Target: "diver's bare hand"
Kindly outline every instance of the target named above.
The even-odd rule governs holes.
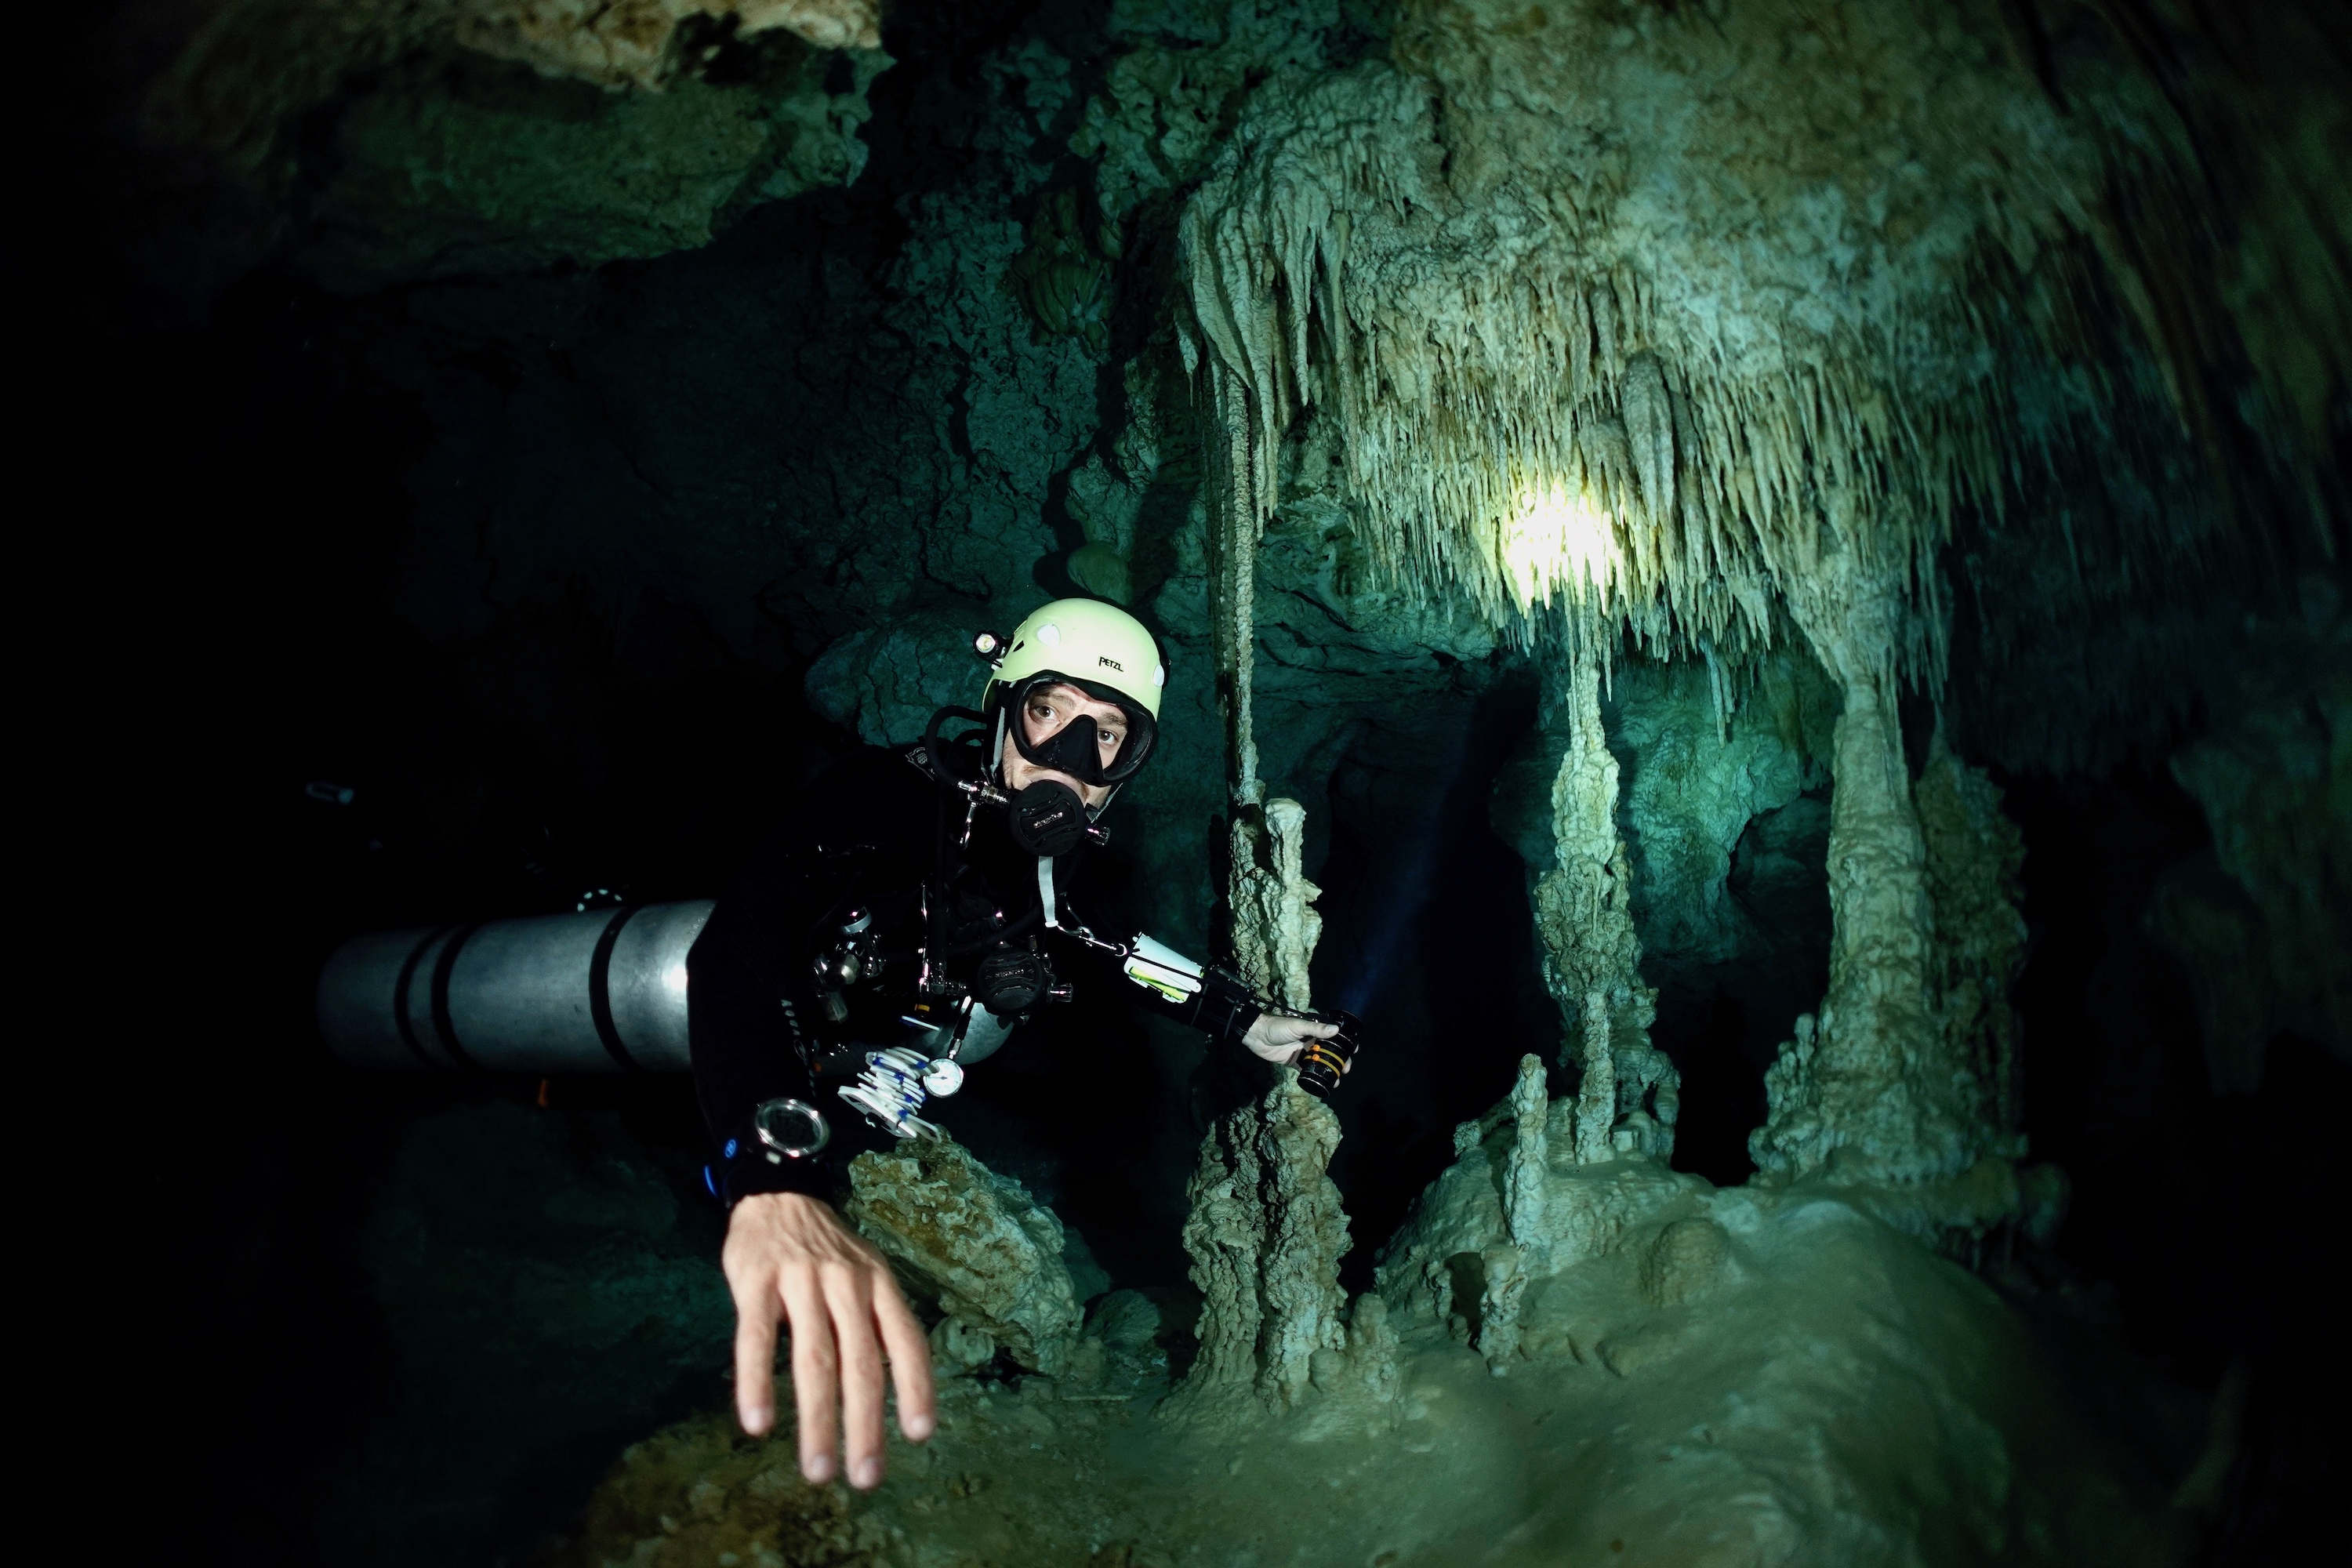
[[[721,1261],[738,1311],[735,1391],[743,1430],[755,1436],[770,1431],[774,1420],[774,1357],[780,1320],[790,1319],[801,1469],[811,1483],[828,1483],[835,1474],[835,1397],[845,1438],[848,1480],[861,1490],[879,1485],[884,1474],[883,1367],[886,1354],[898,1394],[899,1429],[912,1442],[929,1439],[936,1421],[928,1342],[880,1255],[821,1200],[793,1193],[747,1196],[732,1210]]]
[[[1269,1014],[1262,1014],[1244,1037],[1243,1045],[1259,1058],[1278,1065],[1292,1065],[1307,1039],[1328,1037],[1339,1032],[1338,1025]],[[1352,1059],[1342,1067],[1343,1073],[1352,1068]]]

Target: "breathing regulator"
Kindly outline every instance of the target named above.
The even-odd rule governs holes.
[[[833,1024],[850,1016],[845,993],[906,964],[913,969],[889,993],[906,1005],[899,1020],[918,1032],[908,1043],[865,1052],[863,1071],[837,1092],[869,1121],[903,1139],[938,1131],[919,1116],[928,1098],[951,1096],[961,1087],[965,1067],[995,1052],[1013,1026],[1040,1006],[1069,996],[1039,942],[1040,928],[1111,957],[1131,981],[1178,1003],[1205,992],[1230,1009],[1277,1013],[1234,977],[1197,963],[1148,936],[1107,942],[1065,913],[1054,864],[1086,842],[1108,842],[1095,819],[1153,752],[1166,671],[1150,631],[1122,610],[1093,600],[1064,599],[1035,610],[1008,637],[983,632],[972,643],[989,671],[979,710],[948,707],[933,716],[913,761],[964,805],[958,848],[968,847],[980,810],[1003,810],[1009,837],[1023,854],[1035,857],[1038,905],[1010,921],[1000,913],[978,938],[956,941],[950,882],[926,883],[917,896],[921,944],[909,958],[880,952],[874,913],[863,908],[836,910],[834,940],[813,962],[820,1004]],[[1321,1096],[1332,1092],[1354,1051],[1360,1026],[1349,1015],[1298,1015],[1341,1025],[1335,1037],[1308,1042],[1298,1061],[1301,1085]],[[981,727],[983,764],[956,766],[940,732],[951,719]],[[1030,767],[1055,774],[1011,788],[1006,742]]]

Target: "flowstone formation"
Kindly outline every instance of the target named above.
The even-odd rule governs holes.
[[[1605,1168],[1551,1163],[1549,1187],[1608,1186],[1618,1222],[1576,1264],[1556,1269],[1465,1252],[1442,1298],[1413,1270],[1397,1283],[1404,1304],[1369,1295],[1352,1307],[1345,1345],[1318,1351],[1302,1401],[1285,1415],[1208,1431],[1150,1418],[1165,1382],[1114,1390],[1058,1379],[943,1384],[940,1430],[928,1446],[892,1445],[890,1479],[872,1495],[800,1483],[790,1439],[745,1440],[714,1413],[632,1447],[550,1563],[918,1565],[1195,1565],[1245,1562],[1444,1568],[1471,1560],[1512,1568],[1587,1562],[1887,1564],[1923,1561],[2136,1565],[2187,1563],[2187,1541],[2155,1490],[2074,1410],[2032,1336],[1988,1287],[1842,1201],[1794,1193],[1719,1191],[1631,1159]],[[1507,1163],[1518,1134],[1500,1128],[1476,1159]]]

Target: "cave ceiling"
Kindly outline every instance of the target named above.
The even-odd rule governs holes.
[[[2223,714],[2275,708],[2341,660],[2352,237],[2342,22],[2323,5],[2220,14],[2169,3],[1233,4],[877,9],[859,1],[257,5],[126,5],[105,121],[116,152],[102,227],[136,323],[198,324],[257,277],[305,292],[331,379],[413,399],[423,431],[400,458],[410,510],[385,602],[430,645],[476,649],[550,595],[584,604],[623,637],[642,604],[682,609],[734,657],[803,671],[814,711],[877,740],[963,691],[963,627],[1046,592],[1093,591],[1144,609],[1182,655],[1207,663],[1217,531],[1252,539],[1265,776],[1325,776],[1343,753],[1400,759],[1443,743],[1416,701],[1472,700],[1503,668],[1580,650],[1703,663],[1718,726],[1789,679],[1788,657],[1926,696],[1969,757],[2015,769],[2159,759]],[[1219,725],[1202,682],[1172,719],[1204,742]],[[2223,755],[2295,744],[2259,727],[2213,740]],[[1215,793],[1169,786],[1168,810],[1197,815]]]
[[[796,346],[887,379],[941,346],[986,424],[990,372],[1106,383],[1047,421],[1067,434],[1009,482],[1031,511],[1044,490],[1097,548],[1072,567],[1148,599],[1167,550],[1133,540],[1130,516],[1165,460],[1189,463],[1202,405],[1244,444],[1209,466],[1259,514],[1307,508],[1344,529],[1361,587],[1464,610],[1510,641],[1617,623],[1652,650],[1739,656],[1774,641],[1789,586],[1844,543],[1866,577],[1900,584],[1904,668],[1937,679],[1957,635],[1990,668],[2048,657],[2053,623],[2084,640],[2119,613],[2148,623],[2093,656],[2127,686],[2154,646],[2196,640],[2201,584],[2218,572],[2251,592],[2331,552],[2346,505],[2337,474],[2352,307],[2346,287],[2339,40],[2316,8],[2222,20],[2165,5],[1882,4],[1132,5],[1038,27],[988,58],[975,101],[944,112],[929,85],[907,100],[908,156],[982,157],[989,174],[919,195],[900,252],[850,286],[908,305],[1011,299],[1029,341],[992,355],[946,320],[885,323],[878,341]],[[430,5],[128,7],[146,70],[125,89],[151,180],[209,217],[194,235],[153,225],[153,292],[190,309],[257,264],[359,298],[429,280],[537,277],[704,249],[744,218],[860,179],[873,81],[894,64],[862,0],[572,5],[451,1]],[[908,12],[916,32],[984,31],[986,21]],[[2062,743],[2049,715],[2014,750]]]

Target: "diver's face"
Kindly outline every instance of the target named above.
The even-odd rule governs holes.
[[[1013,721],[1021,723],[1031,746],[1039,746],[1071,724],[1083,722],[1095,728],[1101,765],[1107,766],[1117,757],[1128,737],[1129,721],[1119,706],[1092,698],[1075,686],[1058,683],[1032,689]],[[1066,772],[1043,768],[1028,761],[1008,734],[1003,743],[1000,761],[1008,787],[1015,793],[1041,780],[1059,783],[1077,793],[1089,807],[1099,805],[1109,797],[1110,786],[1084,784]]]

